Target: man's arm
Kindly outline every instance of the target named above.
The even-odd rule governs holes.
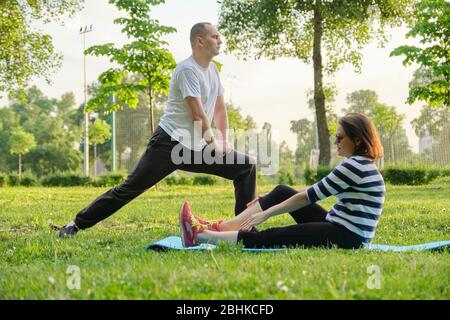
[[[202,136],[208,143],[208,144],[214,140],[214,136],[210,125],[207,117],[204,111],[202,103],[200,99],[195,97],[188,96],[184,99],[191,114],[192,122],[201,121],[202,127]]]
[[[215,124],[218,130],[220,131],[221,135],[221,140],[226,141],[228,141],[228,126],[229,128],[227,110],[225,104],[224,97],[222,96],[218,96],[216,101],[214,113],[214,118]]]

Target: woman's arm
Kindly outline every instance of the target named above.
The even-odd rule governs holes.
[[[291,212],[301,208],[311,203],[310,202],[307,196],[306,189],[305,189],[286,200],[263,211],[255,213],[250,216],[241,224],[240,229],[247,230],[254,226],[262,223],[271,217],[282,213]]]
[[[284,201],[265,210],[266,214],[271,217],[284,213],[288,212],[292,212],[306,206],[310,204],[307,194],[306,189],[305,189]]]

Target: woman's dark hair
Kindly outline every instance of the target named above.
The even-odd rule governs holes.
[[[383,148],[376,128],[371,119],[366,115],[358,113],[347,113],[344,117],[340,118],[339,123],[347,136],[352,140],[355,145],[355,155],[364,156],[375,160],[383,157]]]

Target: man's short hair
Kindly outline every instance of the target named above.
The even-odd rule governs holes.
[[[195,41],[196,37],[200,36],[201,37],[205,37],[207,34],[207,30],[206,26],[208,25],[212,25],[211,23],[207,22],[199,22],[201,23],[196,23],[191,29],[190,35],[190,39],[191,47],[194,48]]]

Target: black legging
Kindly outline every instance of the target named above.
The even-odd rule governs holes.
[[[306,247],[323,247],[330,248],[334,246],[347,249],[360,248],[363,244],[358,236],[344,227],[334,223],[325,220],[327,212],[324,208],[314,203],[290,213],[297,224],[281,227],[267,229],[259,232],[251,231],[239,231],[238,236],[238,240],[243,242],[244,247],[249,248],[263,248],[286,247],[301,246]],[[292,188],[284,185],[279,185],[268,194],[260,199],[259,202],[263,210],[280,203],[299,192]]]

